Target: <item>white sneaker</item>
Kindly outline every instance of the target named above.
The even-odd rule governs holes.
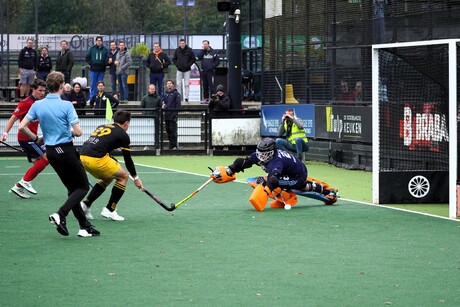
[[[76,234],[80,237],[87,237],[100,236],[100,232],[93,227],[94,226],[90,226],[87,228],[83,229],[79,229],[78,234]]]
[[[111,219],[115,221],[124,221],[124,217],[120,216],[116,211],[116,210],[112,212],[105,207],[102,210],[101,215],[106,218],[109,219]]]
[[[80,204],[87,219],[90,220],[94,219],[94,218],[89,207],[82,201]]]
[[[17,187],[15,184],[10,190],[9,192],[11,193],[11,192],[15,194],[19,197],[25,199],[29,199],[30,197],[24,190],[23,188]]]
[[[31,183],[22,179],[17,183],[21,186],[21,187],[25,189],[32,194],[37,194],[37,192],[33,187]]]

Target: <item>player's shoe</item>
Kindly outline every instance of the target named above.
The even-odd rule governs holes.
[[[8,192],[16,194],[19,197],[25,199],[29,199],[30,197],[24,190],[22,187],[17,187],[19,186],[15,185],[10,189],[10,191]]]
[[[81,237],[87,237],[100,236],[100,232],[93,227],[94,226],[89,226],[89,227],[82,229],[81,228],[78,232],[78,236]]]
[[[37,192],[33,187],[31,183],[22,179],[17,184],[21,186],[21,187],[25,189],[30,193],[35,195]]]
[[[69,234],[69,233],[66,226],[66,222],[65,218],[61,217],[58,213],[53,213],[53,214],[49,216],[49,221],[54,225],[55,225],[57,232],[64,236],[68,236]]]
[[[88,207],[83,201],[81,202],[80,203],[81,207],[85,215],[88,220],[92,220],[94,218],[91,212],[90,207]]]
[[[111,211],[105,207],[102,210],[101,215],[106,218],[109,219],[116,221],[124,221],[124,217],[120,216],[116,211],[116,210],[112,212],[113,211]]]
[[[338,192],[337,190],[330,190],[330,191],[329,195],[325,195],[325,196],[328,200],[329,201],[325,202],[324,201],[325,205],[332,205],[337,202],[337,198],[339,197]]]

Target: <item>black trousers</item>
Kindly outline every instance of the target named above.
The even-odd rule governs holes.
[[[173,149],[174,147],[178,147],[177,144],[177,136],[178,138],[177,131],[178,129],[177,124],[177,116],[176,118],[166,119],[165,120],[165,124],[166,132],[168,136],[169,144],[169,149]]]
[[[203,99],[208,99],[212,96],[211,95],[215,93],[215,89],[214,82],[215,72],[211,70],[207,71],[202,71],[201,73],[201,77],[203,88]]]
[[[84,168],[80,160],[78,152],[77,152],[74,147],[72,142],[53,146],[46,146],[47,157],[50,164],[56,172],[67,189],[67,193],[68,197],[64,204],[59,208],[58,213],[65,218],[71,210],[78,221],[81,228],[88,228],[91,224],[87,219],[80,205],[80,203],[89,191],[89,182]]]

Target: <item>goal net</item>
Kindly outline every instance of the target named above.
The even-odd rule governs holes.
[[[458,173],[457,169],[458,159],[457,149],[458,137],[458,105],[457,93],[459,89],[458,76],[459,50],[460,40],[439,40],[433,41],[386,44],[373,46],[373,191],[373,203],[449,203],[449,217],[457,216],[457,192]]]

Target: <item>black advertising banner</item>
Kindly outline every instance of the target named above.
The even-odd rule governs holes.
[[[448,203],[449,199],[449,183],[447,179],[449,176],[449,171],[399,171],[395,172],[381,172],[379,175],[379,204],[402,203]]]
[[[363,106],[315,106],[315,124],[316,128],[315,135],[316,138],[331,139],[342,141],[372,142],[372,108]]]

